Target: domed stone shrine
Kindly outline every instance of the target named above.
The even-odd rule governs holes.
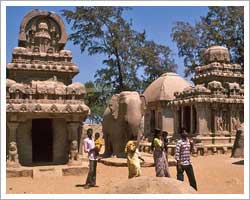
[[[146,99],[147,103],[147,109],[145,113],[144,120],[145,120],[144,125],[144,135],[149,138],[153,136],[152,133],[156,127],[168,132],[171,135],[178,130],[175,130],[176,126],[174,126],[174,116],[175,114],[172,109],[171,104],[172,100],[175,99],[174,92],[182,92],[186,88],[192,86],[189,82],[177,74],[175,73],[165,73],[150,84],[146,89],[144,93],[143,93]]]
[[[65,164],[75,159],[68,156],[70,151],[78,151],[78,147],[80,135],[79,128],[91,110],[84,104],[85,86],[80,83],[72,83],[72,78],[79,73],[79,69],[72,61],[72,55],[70,51],[64,49],[67,40],[67,36],[63,22],[59,16],[52,12],[33,10],[26,15],[21,23],[18,43],[18,47],[13,49],[12,60],[7,66],[7,72],[6,93],[7,103],[6,107],[7,115],[7,156],[8,154],[7,166],[17,166],[21,164],[25,166],[34,165]]]
[[[195,85],[193,86],[176,74],[170,73],[164,74],[156,80],[145,90],[144,94],[148,103],[148,109],[145,115],[145,136],[150,135],[155,127],[168,131],[171,134],[178,134],[181,127],[186,128],[190,135],[204,144],[221,144],[224,148],[232,147],[237,128],[244,122],[244,76],[242,67],[238,64],[231,64],[230,59],[229,52],[227,48],[219,46],[213,46],[205,50],[203,57],[205,65],[196,67],[194,76],[192,79]]]

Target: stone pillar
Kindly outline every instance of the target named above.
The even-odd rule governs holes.
[[[194,129],[193,131],[194,127],[193,119],[194,121],[193,116],[193,105],[191,105],[190,108],[190,134],[193,134]]]
[[[229,125],[228,129],[230,136],[234,130],[233,124],[233,120],[236,119],[236,116],[235,116],[232,108],[230,108],[229,111],[229,117],[228,115],[229,119],[228,118]]]
[[[79,158],[79,154],[78,135],[78,130],[80,126],[80,123],[78,122],[68,122],[67,126],[68,128],[68,137],[70,145],[69,158],[68,165],[81,165],[81,160]],[[81,149],[81,146],[80,147]]]
[[[174,120],[173,118],[174,124],[173,122],[174,127],[174,131],[173,135],[175,135],[177,133],[178,129],[178,111],[177,107],[173,106],[170,108],[172,109]]]
[[[184,107],[182,106],[180,107],[181,111],[181,128],[184,127]]]
[[[7,122],[7,125],[9,129],[9,140],[8,155],[8,159],[6,165],[7,163],[7,168],[13,168],[20,167],[20,165],[18,157],[18,152],[16,140],[17,136],[17,129],[19,125],[19,123],[17,122]]]
[[[218,112],[215,110],[213,110],[213,122],[212,122],[214,126],[214,134],[216,135],[218,131],[217,123],[218,117]]]
[[[207,109],[206,110],[206,105],[202,104],[196,104],[197,121],[197,132],[196,134],[205,136],[209,131],[208,128],[208,119],[206,111]]]
[[[80,127],[80,123],[78,122],[70,122],[66,125],[68,125],[69,141],[78,140],[78,128]]]
[[[16,142],[16,138],[17,128],[19,125],[19,123],[17,122],[7,122],[7,125],[9,129],[9,141],[12,142]]]

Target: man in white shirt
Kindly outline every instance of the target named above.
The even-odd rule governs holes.
[[[87,131],[87,135],[88,137],[84,139],[83,143],[84,145],[84,152],[87,153],[88,153],[89,163],[89,170],[87,178],[85,185],[85,188],[88,189],[88,188],[96,186],[96,176],[97,158],[97,154],[94,141],[92,137],[93,133],[93,131],[90,127]]]

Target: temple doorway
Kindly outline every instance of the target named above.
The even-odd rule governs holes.
[[[153,133],[154,133],[154,128],[155,130],[156,126],[155,120],[156,122],[155,117],[155,110],[151,110],[150,117],[150,132]]]
[[[53,160],[53,136],[52,123],[52,119],[33,119],[32,122],[32,162],[35,163],[41,163],[52,162]]]
[[[183,123],[183,127],[185,128],[188,133],[190,133],[190,124],[191,126],[190,121],[190,113],[191,111],[190,106],[185,106],[184,109]]]

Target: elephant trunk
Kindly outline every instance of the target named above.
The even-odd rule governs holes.
[[[136,139],[139,132],[139,129],[142,117],[142,114],[136,110],[137,112],[132,113],[130,116],[130,117],[127,118],[127,121],[129,129],[129,134],[130,134],[132,138],[129,139]]]

